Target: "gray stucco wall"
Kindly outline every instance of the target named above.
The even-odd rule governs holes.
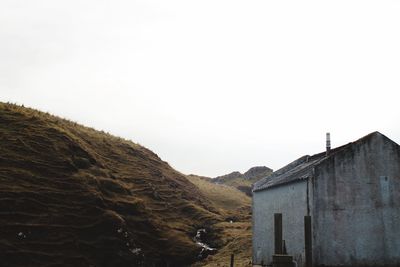
[[[313,255],[315,266],[400,266],[400,151],[398,146],[382,135],[378,134],[360,143],[352,144],[352,149],[347,149],[337,154],[325,161],[315,169],[315,178],[313,182],[313,227],[314,234]]]
[[[272,260],[271,256],[274,254],[274,213],[282,213],[283,219],[283,239],[285,240],[288,253],[294,256],[294,259],[300,264],[297,266],[301,267],[304,260],[304,217],[307,213],[307,181],[300,181],[291,184],[280,186],[266,190],[253,193],[253,264],[269,264]]]

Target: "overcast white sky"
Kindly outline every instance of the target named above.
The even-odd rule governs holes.
[[[400,144],[400,1],[240,1],[200,0],[164,1],[34,0],[1,0],[0,5],[0,100],[15,102],[43,110],[133,140],[151,149],[181,172],[215,176],[237,170],[242,172],[253,166],[264,165],[277,169],[302,155],[320,152],[325,148],[325,132],[331,131],[333,148],[378,130]]]

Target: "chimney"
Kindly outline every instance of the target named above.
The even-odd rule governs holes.
[[[330,133],[328,133],[330,132],[326,133],[326,156],[328,156],[330,152],[331,148],[331,146]]]

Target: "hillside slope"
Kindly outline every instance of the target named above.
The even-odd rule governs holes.
[[[234,187],[243,192],[249,196],[251,196],[251,190],[252,184],[261,179],[272,174],[273,170],[267,167],[263,166],[257,166],[251,168],[243,174],[236,171],[225,175],[219,176],[211,180],[215,183],[227,185]]]
[[[1,266],[145,266],[183,266],[197,260],[201,248],[192,240],[197,230],[223,220],[218,208],[205,198],[199,189],[150,150],[136,144],[38,111],[9,104],[0,103],[0,252]]]
[[[232,217],[249,217],[251,208],[251,198],[240,191],[233,187],[220,184],[216,184],[212,182],[212,179],[204,177],[193,175],[187,175],[188,180],[198,187],[202,194],[218,209],[218,214],[224,215],[223,217],[228,219]]]
[[[235,266],[251,266],[251,198],[242,192],[233,187],[221,184],[217,184],[213,183],[211,178],[204,177],[193,175],[187,175],[188,179],[196,185],[203,194],[208,199],[219,209],[221,213],[225,215],[226,220],[213,225],[213,230],[219,238],[219,248],[214,255],[210,255],[202,261],[194,265],[196,266],[212,267],[217,266],[229,266],[230,258],[230,254],[235,254]]]

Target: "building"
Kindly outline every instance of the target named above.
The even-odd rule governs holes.
[[[274,213],[281,213],[283,218],[283,234],[288,254],[293,256],[299,267],[305,266],[304,215],[310,215],[312,219],[312,256],[313,266],[400,266],[400,146],[379,132],[374,132],[356,141],[331,150],[327,145],[327,151],[311,156],[303,156],[265,178],[255,183],[253,189],[253,265],[271,265],[271,257],[274,253]]]

